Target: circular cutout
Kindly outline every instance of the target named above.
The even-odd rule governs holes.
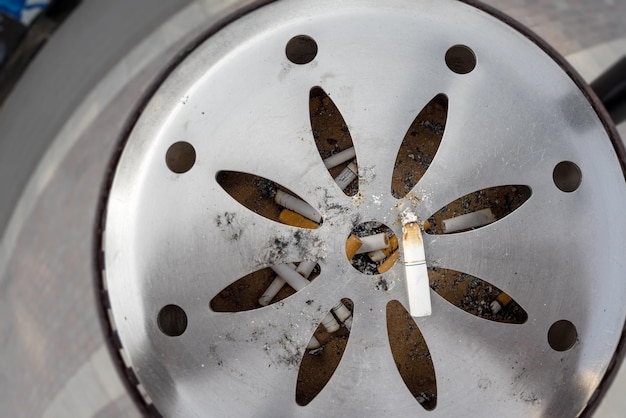
[[[352,266],[358,271],[365,274],[372,275],[382,274],[390,269],[396,263],[398,256],[398,241],[397,237],[389,227],[377,221],[372,221],[359,224],[354,228],[346,241],[346,255]]]
[[[286,56],[292,63],[300,65],[311,63],[316,56],[318,51],[318,47],[314,39],[306,35],[299,35],[290,39],[286,46]]]
[[[161,309],[158,314],[157,321],[159,329],[166,335],[173,337],[179,336],[183,334],[187,327],[187,316],[184,310],[180,307],[176,305],[170,304]]]
[[[577,330],[574,324],[566,320],[559,320],[551,326],[548,332],[548,340],[550,347],[556,351],[566,351],[572,348],[575,344],[578,338]]]
[[[582,173],[579,167],[575,163],[568,161],[562,161],[554,167],[553,175],[553,179],[556,186],[563,192],[572,192],[578,189],[582,181]]]
[[[196,159],[196,153],[193,146],[187,142],[181,141],[171,145],[167,151],[166,156],[166,163],[168,167],[172,172],[180,174],[189,171],[195,163]]]
[[[476,57],[472,49],[464,45],[455,45],[448,49],[445,56],[445,62],[450,70],[458,74],[467,74],[474,70],[476,63]]]

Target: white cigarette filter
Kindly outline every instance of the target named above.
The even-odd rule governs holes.
[[[289,284],[294,290],[298,291],[307,286],[310,282],[300,274],[291,266],[287,264],[282,264],[278,265],[275,265],[271,267],[277,275]],[[330,333],[336,332],[341,327],[330,311],[322,320],[322,324],[326,329]]]
[[[384,233],[377,234],[363,237],[359,237],[359,239],[362,243],[362,246],[357,250],[356,254],[367,253],[375,251],[384,249],[389,247],[389,240],[388,236]]]
[[[322,324],[326,329],[329,333],[333,333],[339,330],[340,329],[340,325],[339,324],[333,315],[329,312],[324,318],[322,321]]]
[[[294,290],[298,291],[302,289],[307,286],[310,282],[296,271],[296,270],[286,264],[277,265],[271,266],[272,270],[279,276],[289,284]]]
[[[284,279],[277,275],[259,299],[258,301],[261,306],[267,306],[273,299],[278,293],[286,283]],[[288,264],[289,267],[296,270],[299,274],[308,279],[308,278],[314,269],[317,263],[315,262],[306,261],[300,263],[297,267],[292,264]]]
[[[329,170],[339,165],[356,157],[356,153],[354,147],[350,147],[323,160],[325,166]]]
[[[386,248],[368,253],[368,255],[373,262],[379,262],[384,260],[392,254],[398,247],[398,238],[394,233],[389,239],[389,246]]]
[[[497,296],[495,300],[491,302],[490,306],[493,314],[497,314],[501,309],[507,306],[512,302],[512,298],[507,294],[503,292]]]
[[[297,272],[303,276],[303,277],[308,278],[317,265],[317,263],[313,261],[304,261],[300,263],[296,269]]]
[[[287,193],[281,190],[277,190],[275,197],[275,202],[280,205],[297,213],[317,223],[321,223],[322,219],[321,215],[310,205],[304,201]]]
[[[258,301],[261,306],[267,306],[273,299],[278,293],[286,283],[284,279],[277,275],[261,296]],[[291,264],[287,264],[290,268],[295,270],[296,268],[295,264],[289,263]]]
[[[362,245],[362,243],[359,238],[355,235],[350,235],[347,241],[346,242],[346,255],[348,260],[352,260]]]
[[[343,169],[340,173],[335,179],[336,182],[340,189],[343,190],[347,188],[357,177],[358,170],[357,166],[353,160],[347,167]]]
[[[286,282],[280,276],[276,276],[268,287],[261,296],[258,301],[261,306],[266,306],[270,304],[270,303],[282,288]]]
[[[344,303],[340,301],[336,306],[332,308],[333,312],[334,312],[338,320],[343,323],[345,327],[349,330],[351,330],[352,320],[352,312],[346,307]]]
[[[376,250],[378,251],[373,251],[369,253],[368,254],[369,258],[374,262],[379,262],[385,259],[388,256],[381,250]]]
[[[308,349],[306,350],[310,350],[319,348],[321,345],[321,344],[318,339],[314,336],[312,336],[306,348]]]
[[[423,241],[420,229],[418,222],[410,222],[403,225],[403,250],[405,271],[405,275],[409,304],[409,311],[412,317],[417,317],[429,316],[432,313],[427,265],[426,265]]]
[[[487,225],[495,221],[496,220],[490,208],[488,208],[447,219],[442,221],[442,228],[444,233],[451,233],[466,229],[475,228]]]

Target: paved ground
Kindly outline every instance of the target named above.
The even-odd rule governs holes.
[[[503,11],[526,25],[550,43],[563,55],[568,55],[599,44],[617,39],[626,37],[626,0],[484,0],[484,2]]]

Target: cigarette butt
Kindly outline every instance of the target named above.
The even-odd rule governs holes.
[[[480,210],[448,219],[442,221],[442,228],[444,233],[452,233],[466,229],[475,228],[487,225],[495,221],[496,220],[490,208]]]
[[[321,215],[310,205],[304,201],[285,192],[279,189],[275,194],[274,199],[277,204],[293,211],[315,222],[320,223],[322,219]]]
[[[385,259],[387,256],[383,250],[376,250],[378,251],[369,252],[368,255],[370,259],[374,262],[379,262]]]
[[[373,262],[380,262],[386,258],[398,248],[398,240],[395,234],[389,238],[389,244],[386,248],[368,253],[368,255]]]
[[[351,162],[335,179],[337,184],[343,191],[357,178],[358,173],[358,169],[355,162]]]
[[[347,161],[356,157],[356,153],[354,147],[349,147],[351,148],[346,149],[323,160],[324,164],[325,164],[326,168],[331,169]]]
[[[388,255],[398,249],[398,238],[394,233],[389,240],[389,253]]]
[[[382,251],[388,256],[396,250],[398,249],[398,239],[396,235],[394,234],[393,236],[389,238],[389,244],[388,248],[380,250]]]
[[[430,231],[431,227],[430,222],[427,220],[425,220],[423,224],[423,227],[424,231]]]
[[[329,333],[333,333],[339,330],[340,326],[338,322],[334,316],[329,312],[324,318],[322,321],[322,324],[327,331]]]
[[[399,250],[395,250],[379,267],[378,265],[378,272],[381,274],[386,272],[391,269],[398,259],[399,254]]]
[[[315,268],[317,264],[317,262],[313,261],[303,261],[297,266],[296,271],[304,277],[308,279],[312,272]]]
[[[350,235],[350,236],[346,242],[346,255],[348,259],[348,260],[352,260],[356,254],[358,250],[362,247],[362,243],[360,239],[358,237],[354,235]]]
[[[378,234],[361,237],[358,237],[362,243],[362,245],[357,252],[357,254],[373,252],[381,249],[389,247],[390,241],[388,236],[384,233],[378,233]]]
[[[258,301],[261,306],[267,306],[273,299],[278,293],[286,283],[284,279],[277,275],[259,299]],[[297,267],[292,264],[288,264],[288,266],[307,279],[310,275],[314,269],[317,263],[315,262],[305,261],[300,263]]]
[[[285,284],[285,280],[277,276],[274,279],[258,300],[259,304],[262,306],[266,306],[270,304],[271,300],[275,297]]]
[[[339,321],[344,322],[349,318],[352,316],[352,312],[348,309],[344,303],[340,301],[336,306],[332,308],[333,311],[339,320]]]
[[[316,223],[293,211],[288,209],[283,209],[279,215],[278,220],[283,223],[291,226],[311,229],[315,229],[319,227],[319,224]]]
[[[285,264],[275,265],[270,268],[281,278],[295,290],[298,291],[302,289],[307,286],[310,282],[296,271],[294,268],[289,265]]]
[[[321,345],[321,344],[318,339],[314,336],[313,335],[307,346],[307,350],[311,350],[319,348]]]
[[[271,300],[275,297],[285,284],[285,280],[280,277],[281,276],[276,276],[274,279],[261,296],[258,301],[261,306],[266,306],[270,304]],[[296,269],[296,266],[293,264],[288,264],[289,268]],[[307,276],[304,278],[308,278],[308,274]]]
[[[505,307],[512,302],[512,298],[507,294],[503,292],[497,296],[495,300],[503,307]]]
[[[412,317],[419,317],[428,316],[432,313],[427,265],[425,259],[424,247],[420,229],[418,223],[412,221],[403,224],[403,250],[405,270],[405,277],[409,302],[409,311]]]

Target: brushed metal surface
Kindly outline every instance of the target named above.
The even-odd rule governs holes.
[[[575,416],[583,410],[606,371],[620,337],[626,315],[623,250],[626,240],[626,221],[620,215],[626,201],[623,172],[605,129],[582,92],[557,64],[526,37],[481,11],[455,1],[328,1],[308,2],[297,0],[274,3],[245,16],[207,40],[178,67],[155,94],[134,127],[119,164],[108,203],[104,246],[107,284],[115,323],[133,369],[157,408],[167,416],[213,415],[311,416],[328,414],[329,404],[336,415],[401,416],[424,414],[435,416],[474,416],[487,412],[518,416]],[[430,348],[437,376],[438,404],[434,411],[424,412],[399,379],[388,344],[383,310],[390,299],[407,303],[399,264],[386,274],[390,290],[381,292],[346,262],[342,248],[355,219],[383,221],[400,235],[399,213],[409,206],[423,220],[452,200],[476,190],[506,184],[528,184],[534,195],[511,215],[482,229],[450,236],[424,236],[428,264],[468,272],[507,290],[528,311],[528,321],[521,325],[492,323],[466,314],[433,293],[433,316],[416,320]],[[321,317],[343,296],[355,301],[353,330],[341,363],[327,387],[306,408],[296,405],[294,395],[298,360]],[[319,230],[301,231],[297,244],[293,229],[254,215],[232,200],[214,180],[219,170],[245,171],[279,182],[312,204],[325,218]],[[318,260],[322,273],[318,279],[282,304],[240,313],[211,312],[208,301],[226,286],[246,274],[271,264]],[[353,199],[340,192],[327,174],[313,142],[308,117],[308,91],[317,84],[329,92],[349,126],[360,163],[359,195]],[[389,193],[396,152],[408,126],[421,108],[440,92],[449,96],[449,115],[443,142],[432,165],[407,199],[397,201]],[[303,33],[316,39],[320,51],[311,65],[292,66],[284,55],[284,44],[293,36]],[[156,319],[160,308],[174,302],[186,311],[190,326],[182,336],[172,338],[159,331]],[[175,175],[164,164],[167,147],[181,139],[195,146],[197,160],[191,171]],[[463,76],[447,70],[443,57],[448,47],[460,43],[470,46],[477,56],[477,69]],[[569,351],[557,352],[547,344],[549,326],[563,318],[575,323],[579,340]],[[584,174],[581,186],[573,193],[560,192],[551,178],[555,166],[562,161],[574,161]],[[283,252],[269,252],[274,239],[289,243]],[[226,226],[217,220],[226,213],[235,219]]]

